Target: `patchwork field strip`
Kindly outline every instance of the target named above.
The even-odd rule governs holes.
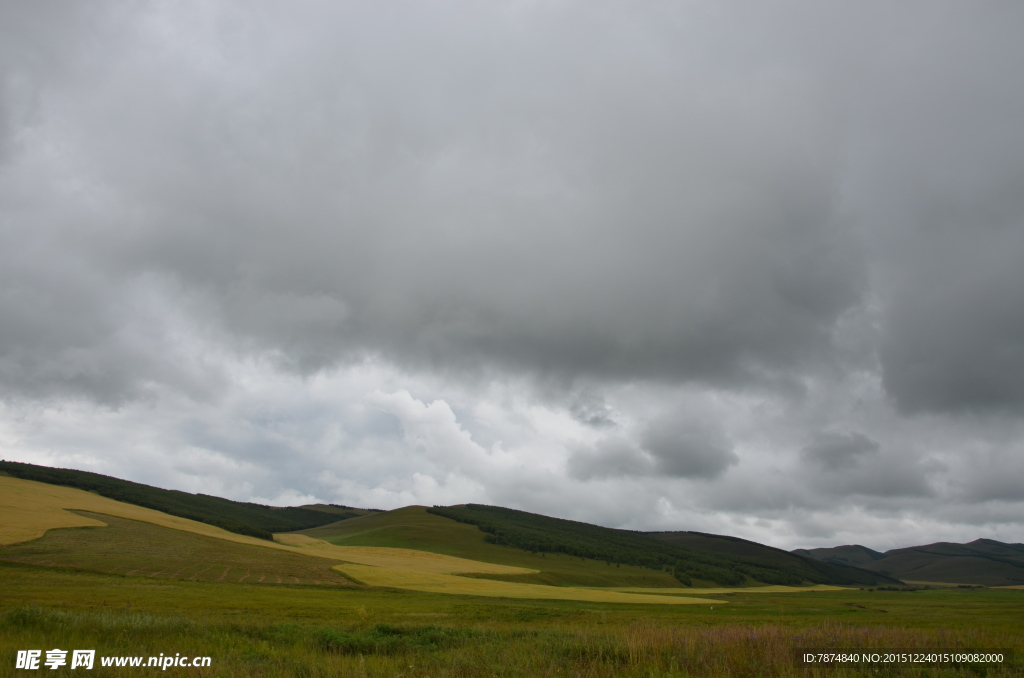
[[[682,605],[691,604],[726,604],[727,601],[677,596],[644,595],[610,590],[547,586],[461,577],[450,574],[430,573],[354,564],[337,566],[333,568],[368,585],[444,594],[524,599],[569,600],[585,602]]]
[[[404,571],[438,574],[472,573],[477,574],[533,574],[539,572],[533,569],[489,563],[418,550],[384,547],[352,546],[340,546],[300,534],[276,534],[275,540],[283,544],[291,546],[306,554],[357,564]]]

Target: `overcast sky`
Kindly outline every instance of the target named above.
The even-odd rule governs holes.
[[[721,532],[787,548],[859,543],[878,549],[982,537],[1024,543],[1024,40],[1024,3],[1001,1],[682,0],[675,2],[548,0],[345,2],[0,2],[0,457],[89,470],[165,487],[281,505],[319,501],[389,509],[410,504],[488,503],[618,527]]]

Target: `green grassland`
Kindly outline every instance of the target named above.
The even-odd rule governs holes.
[[[169,669],[173,673],[200,676],[322,676],[424,677],[529,676],[846,676],[851,675],[1020,676],[1024,641],[1024,590],[850,590],[776,595],[739,592],[728,594],[729,605],[664,606],[488,599],[375,589],[171,580],[0,562],[0,676],[31,674],[13,670],[15,651],[28,648],[92,648],[100,655],[151,655],[180,653],[213,657],[210,669]],[[798,649],[842,650],[865,649],[1010,649],[1018,653],[1014,664],[923,670],[858,671],[848,665],[808,673],[793,662],[793,653]],[[137,675],[145,669],[97,669],[88,675]]]

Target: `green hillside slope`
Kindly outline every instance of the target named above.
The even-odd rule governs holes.
[[[899,583],[887,576],[855,568],[843,567],[774,552],[771,558],[746,557],[686,547],[645,533],[614,529],[497,507],[469,504],[462,506],[430,508],[427,512],[477,527],[486,534],[485,541],[498,546],[505,546],[535,553],[560,554],[656,570],[668,570],[682,583],[689,585],[696,580],[727,586],[749,585],[754,583],[796,585],[807,582],[825,584],[858,584]]]
[[[629,587],[667,588],[683,586],[667,572],[613,564],[561,554],[535,554],[486,542],[484,533],[474,526],[454,521],[431,513],[423,506],[410,506],[383,513],[377,513],[302,531],[302,533],[337,545],[356,546],[373,546],[414,549],[498,564],[511,565],[538,570],[540,574],[503,576],[491,575],[484,577],[499,580],[562,586]]]
[[[238,502],[213,496],[163,489],[99,474],[69,469],[59,469],[16,462],[0,461],[0,471],[17,478],[83,489],[110,498],[216,526],[237,533],[271,540],[272,533],[300,530],[341,520],[342,515],[320,509],[291,507],[280,508],[251,503]],[[345,514],[359,515],[367,511],[339,506]]]

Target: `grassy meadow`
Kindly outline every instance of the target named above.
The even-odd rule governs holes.
[[[28,648],[96,649],[99,655],[151,655],[179,653],[212,656],[211,668],[170,668],[171,672],[200,676],[735,676],[860,675],[1021,676],[1021,664],[875,672],[835,665],[807,671],[792,660],[795,649],[1004,648],[1024,652],[1024,590],[945,589],[912,591],[856,590],[775,593],[731,592],[715,595],[728,603],[680,606],[479,598],[389,589],[160,579],[0,562],[4,591],[0,605],[0,675],[33,675],[13,668],[15,651]],[[87,675],[136,675],[154,668],[98,668]]]

